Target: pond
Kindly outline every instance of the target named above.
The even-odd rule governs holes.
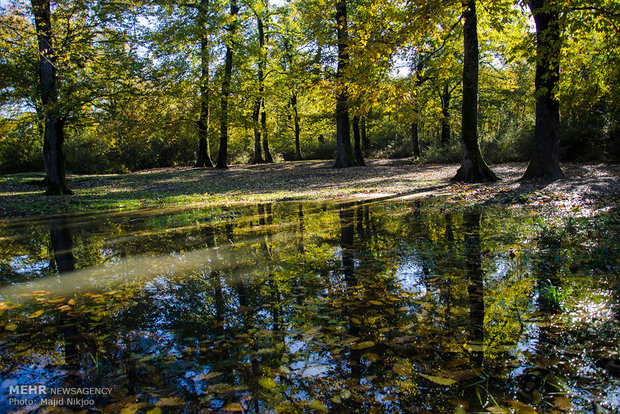
[[[620,290],[618,273],[617,214],[614,210],[563,214],[522,206],[464,205],[439,199],[373,200],[339,203],[285,202],[253,205],[5,221],[0,226],[0,412],[45,410],[55,406],[76,410],[131,413],[258,412],[460,413],[473,412],[613,412],[620,409]]]

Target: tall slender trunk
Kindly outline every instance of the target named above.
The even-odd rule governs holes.
[[[476,0],[464,0],[463,4],[465,8],[464,15],[463,37],[464,41],[463,86],[462,119],[462,163],[453,180],[458,181],[475,182],[496,181],[497,177],[485,162],[480,151],[477,132],[478,116],[478,75],[479,57],[477,31]]]
[[[353,126],[354,140],[354,147],[355,161],[358,166],[364,166],[365,164],[361,148],[360,124],[360,117],[356,115],[353,118],[353,123],[352,121]]]
[[[419,138],[418,123],[417,121],[413,121],[411,125],[411,137],[412,141],[413,153],[414,158],[418,158],[420,155]]]
[[[362,143],[362,151],[365,156],[368,156],[370,143],[369,144],[369,139],[367,134],[366,119],[366,115],[361,116],[360,125],[360,131]]]
[[[220,137],[220,145],[218,157],[217,168],[224,169],[228,168],[227,163],[228,135],[228,107],[230,92],[230,85],[232,73],[234,38],[237,26],[237,16],[239,9],[236,0],[230,0],[230,15],[232,20],[227,29],[229,36],[226,49],[224,75],[222,82],[220,125],[221,136]]]
[[[292,92],[290,101],[293,112],[294,130],[295,142],[296,160],[303,160],[301,153],[300,148],[300,127],[298,110],[297,99],[297,91],[293,90]]]
[[[209,84],[210,46],[206,26],[207,18],[206,14],[209,0],[201,0],[198,10],[198,21],[201,31],[200,51],[201,65],[200,88],[200,113],[199,120],[197,121],[199,141],[197,159],[195,167],[213,167],[213,163],[211,159],[209,140],[209,120],[210,114],[209,105],[210,97]]]
[[[444,147],[448,145],[451,137],[450,118],[449,106],[451,99],[451,93],[447,80],[444,85],[441,97],[442,110],[441,133],[441,143]]]
[[[66,184],[66,160],[64,150],[64,121],[60,114],[56,76],[57,58],[54,51],[52,41],[51,9],[50,0],[31,0],[32,10],[35,20],[39,54],[39,72],[41,91],[41,98],[44,114],[45,135],[44,140],[44,163],[47,169],[47,195],[73,194]]]
[[[556,179],[565,177],[559,163],[559,123],[560,119],[559,108],[559,102],[556,96],[560,76],[559,63],[561,44],[559,13],[555,7],[550,5],[548,0],[529,0],[528,4],[534,18],[536,26],[536,46],[537,56],[535,82],[536,114],[533,151],[532,151],[529,164],[523,177],[524,179],[535,178]]]
[[[261,98],[257,97],[254,103],[252,118],[254,134],[254,156],[252,162],[254,164],[264,163],[265,162],[262,156],[261,141],[261,129],[259,123],[259,119],[261,107]]]
[[[350,137],[350,128],[348,110],[348,104],[347,83],[345,79],[345,72],[349,63],[348,44],[347,11],[347,7],[346,0],[338,0],[336,4],[337,37],[338,43],[338,64],[336,78],[337,92],[336,115],[336,141],[337,153],[336,157],[335,168],[344,168],[352,166],[354,162],[352,152]]]
[[[258,69],[259,91],[261,113],[260,114],[261,123],[260,124],[264,157],[264,162],[272,163],[273,159],[269,147],[267,128],[267,117],[265,105],[265,88],[264,84],[265,78],[266,58],[265,37],[264,23],[261,17],[257,13],[257,21],[259,41],[260,51],[259,50]]]

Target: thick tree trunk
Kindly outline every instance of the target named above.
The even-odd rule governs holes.
[[[295,142],[296,160],[303,160],[301,153],[300,148],[300,127],[298,110],[297,103],[297,92],[293,89],[290,102],[293,112],[294,130]]]
[[[210,47],[207,33],[206,22],[207,18],[206,16],[209,0],[201,0],[198,10],[198,21],[201,32],[200,52],[201,62],[200,93],[200,116],[197,123],[199,140],[196,167],[213,167],[213,163],[210,155],[209,136],[209,121],[210,113],[209,109],[210,91],[209,92]]]
[[[475,182],[496,181],[498,178],[488,166],[482,157],[479,146],[477,129],[478,117],[478,72],[479,58],[477,32],[477,24],[475,4],[475,0],[465,0],[463,4],[465,6],[463,34],[464,42],[463,85],[462,124],[462,164],[453,179],[455,181]]]
[[[448,82],[444,83],[443,91],[441,96],[441,100],[442,108],[441,137],[440,141],[443,146],[448,146],[451,136],[449,107],[451,99],[451,92],[449,88]]]
[[[420,157],[419,136],[418,127],[418,123],[419,122],[415,121],[411,123],[411,135],[413,151],[413,157],[416,158]]]
[[[355,161],[358,166],[364,166],[365,164],[361,148],[360,124],[360,117],[354,115],[352,125],[353,123],[354,143],[354,147]]]
[[[220,145],[218,157],[217,168],[224,169],[228,168],[227,163],[228,133],[228,104],[230,93],[230,85],[232,73],[233,58],[234,36],[236,32],[237,23],[236,20],[239,9],[236,0],[230,0],[230,14],[232,20],[227,29],[230,38],[229,38],[226,50],[225,59],[224,76],[222,82],[221,104],[220,123],[220,129],[221,133],[220,140]]]
[[[64,121],[61,117],[58,105],[58,94],[56,82],[56,64],[57,58],[54,53],[52,41],[51,8],[49,0],[31,0],[32,10],[35,20],[40,62],[39,61],[41,92],[41,98],[44,114],[44,151],[43,156],[46,167],[47,195],[74,194],[67,186],[66,179],[64,144]]]
[[[536,98],[536,115],[533,150],[531,155],[529,164],[523,177],[525,179],[537,178],[552,179],[564,178],[559,161],[559,102],[556,96],[560,77],[559,64],[561,44],[559,13],[547,0],[530,0],[528,3],[536,24],[536,37],[537,59],[535,80]]]
[[[345,71],[348,65],[349,57],[348,50],[347,7],[346,0],[338,0],[336,4],[337,35],[338,43],[338,64],[336,77],[337,83],[336,124],[336,142],[337,152],[335,164],[335,168],[344,168],[352,166],[354,163],[350,139],[350,128],[348,110],[348,95],[346,90]]]
[[[259,97],[255,100],[252,117],[254,134],[254,156],[252,162],[254,164],[264,163],[265,162],[262,156],[261,141],[261,129],[259,124],[259,120],[261,104],[261,98]]]

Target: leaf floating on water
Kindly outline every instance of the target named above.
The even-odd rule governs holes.
[[[367,303],[369,303],[373,305],[380,306],[384,305],[384,303],[380,301],[375,300],[371,300]]]
[[[73,299],[71,299],[66,303],[69,305],[74,306],[76,303],[77,302]]]
[[[308,406],[322,412],[326,412],[328,411],[327,407],[320,401],[315,399],[308,402]]]
[[[161,408],[157,407],[156,407],[147,411],[146,414],[162,414],[162,412]]]
[[[494,406],[492,407],[488,407],[487,410],[489,412],[497,414],[509,414],[511,411],[509,409],[498,406]]]
[[[340,393],[340,397],[343,399],[349,399],[351,396],[351,392],[349,390],[345,389],[343,389]]]
[[[351,318],[351,322],[358,325],[361,325],[361,321],[359,319],[355,318]]]
[[[530,406],[526,404],[522,403],[518,401],[510,401],[509,404],[515,409],[518,414],[538,414],[536,410],[535,410]]]
[[[5,326],[5,330],[10,331],[12,332],[16,330],[18,326],[17,325],[13,323],[14,324],[8,324]]]
[[[202,381],[211,379],[219,376],[223,374],[220,372],[210,372],[208,373],[202,373],[197,375],[192,378],[195,381]]]
[[[367,341],[360,343],[353,347],[356,349],[360,350],[369,348],[374,346],[375,344],[375,342],[371,341]]]
[[[558,409],[562,411],[568,411],[572,409],[573,408],[571,402],[568,398],[559,396],[561,397],[556,397],[553,401],[554,406]]]
[[[366,354],[366,356],[370,361],[374,363],[378,361],[380,359],[379,355],[378,355],[374,353],[370,353]]]
[[[403,376],[407,376],[409,375],[409,371],[406,367],[401,364],[394,364],[394,367],[393,365],[392,369],[396,374]]]
[[[121,409],[120,414],[133,414],[135,413],[141,408],[142,404],[132,403],[130,403]]]
[[[36,318],[40,316],[44,313],[44,310],[38,310],[31,315],[26,318],[31,319]]]
[[[446,386],[450,386],[458,382],[458,381],[455,380],[450,378],[435,376],[423,374],[419,374],[423,377],[437,384]]]
[[[243,407],[241,404],[237,403],[229,403],[222,407],[222,411],[242,412],[243,411]]]
[[[175,406],[184,405],[185,401],[179,398],[172,397],[168,397],[166,398],[162,398],[156,402],[155,406]]]

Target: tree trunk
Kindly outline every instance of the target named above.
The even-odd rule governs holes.
[[[346,90],[345,71],[349,62],[348,46],[347,9],[346,0],[338,0],[336,4],[337,37],[338,41],[338,64],[336,78],[337,95],[336,112],[336,141],[337,153],[336,157],[335,168],[345,168],[353,165],[352,149],[350,139],[350,130],[348,110],[348,95]]]
[[[61,117],[58,102],[58,94],[56,82],[56,64],[57,58],[54,52],[52,42],[51,9],[50,0],[31,0],[32,11],[35,19],[38,46],[40,58],[39,65],[40,72],[41,100],[43,105],[45,130],[43,159],[47,169],[47,195],[73,194],[66,184],[66,161],[64,151],[64,121]]]
[[[534,18],[536,26],[536,43],[537,57],[535,81],[536,115],[533,150],[531,155],[529,164],[523,177],[525,179],[537,178],[552,179],[564,178],[564,174],[560,167],[559,160],[559,102],[556,96],[560,77],[559,64],[561,44],[559,13],[555,7],[548,4],[549,0],[530,0],[528,4]]]
[[[444,85],[443,90],[441,97],[442,110],[441,133],[441,137],[440,141],[443,146],[448,146],[451,136],[450,123],[449,117],[450,119],[449,107],[451,99],[451,94],[447,80]]]
[[[369,141],[367,133],[366,122],[366,117],[364,114],[361,118],[360,123],[360,129],[362,144],[362,151],[365,156],[368,156],[369,150]]]
[[[413,151],[413,156],[414,158],[418,158],[420,157],[419,136],[418,127],[418,123],[419,122],[415,121],[411,123],[411,135]]]
[[[260,51],[259,49],[258,69],[259,91],[261,114],[260,112],[261,123],[260,127],[261,129],[262,141],[264,156],[264,162],[271,163],[273,162],[269,147],[267,129],[267,116],[265,106],[265,89],[264,84],[266,60],[265,37],[263,21],[259,15],[257,15],[257,21],[259,41]]]
[[[300,148],[300,130],[299,117],[297,103],[297,93],[294,89],[292,92],[290,103],[291,101],[291,106],[293,110],[294,132],[295,138],[295,142],[296,160],[303,160],[301,153]]]
[[[252,161],[253,164],[257,164],[265,162],[262,156],[261,141],[261,131],[259,123],[259,119],[261,104],[261,98],[259,97],[255,100],[252,117],[254,134],[254,157]]]
[[[213,167],[213,163],[210,155],[209,136],[209,119],[210,115],[209,106],[210,95],[209,86],[210,45],[206,31],[206,16],[208,4],[208,0],[201,0],[198,10],[198,21],[201,32],[200,52],[201,62],[200,95],[200,116],[197,123],[199,140],[197,159],[195,167]]]
[[[463,85],[462,124],[462,164],[452,181],[478,182],[493,181],[499,179],[488,166],[482,157],[479,146],[477,129],[478,117],[478,72],[479,58],[477,32],[477,24],[475,4],[475,0],[465,0],[463,4],[465,6],[463,34],[464,42]]]
[[[264,110],[265,105],[264,98],[263,101],[263,110],[261,114],[261,125],[263,144],[263,149],[265,156],[265,162],[270,163],[274,163],[272,156],[270,152],[268,139],[267,126],[267,117],[265,109]]]
[[[361,148],[360,125],[360,117],[354,115],[352,125],[353,123],[354,143],[354,151],[356,164],[359,166],[364,166],[365,164]]]
[[[225,61],[224,76],[222,82],[220,125],[221,134],[220,139],[220,145],[218,157],[217,168],[224,169],[228,168],[227,163],[228,131],[228,102],[230,94],[230,85],[232,73],[234,39],[237,24],[236,20],[239,9],[236,0],[230,0],[230,15],[232,20],[227,29],[229,36],[225,57]]]

